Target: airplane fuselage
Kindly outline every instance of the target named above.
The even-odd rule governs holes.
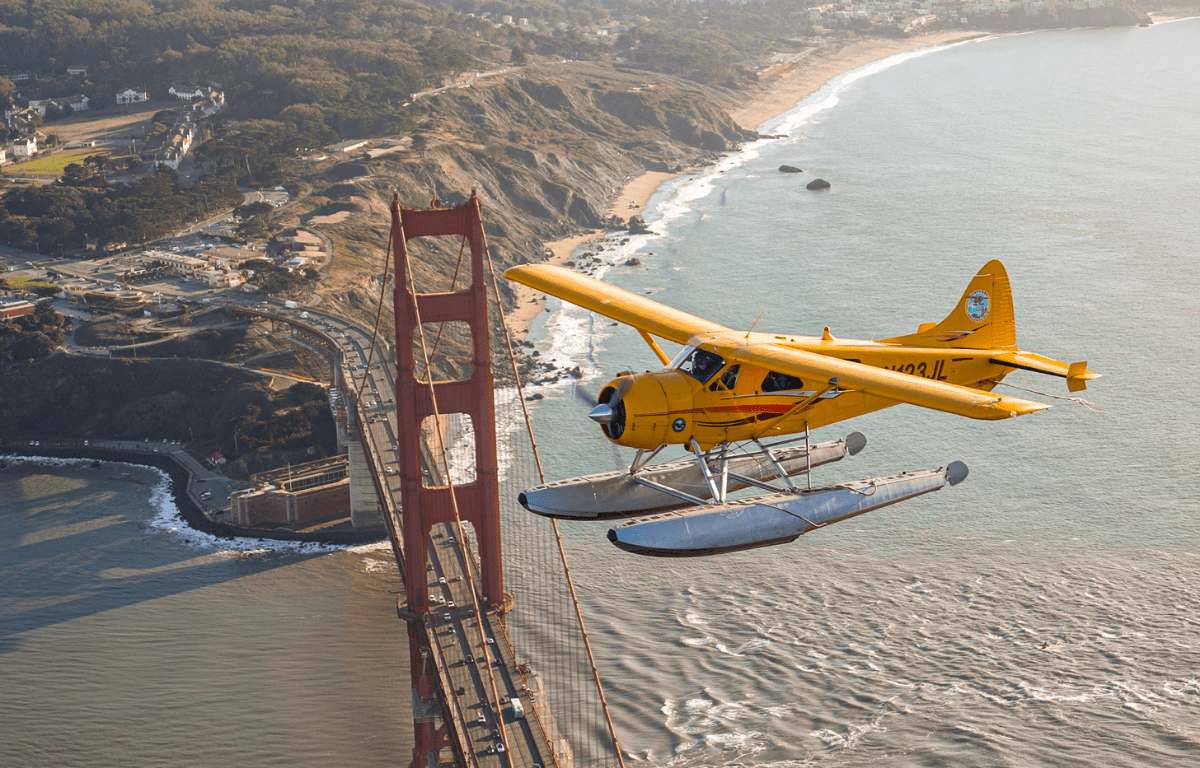
[[[602,426],[607,438],[623,446],[651,450],[661,445],[697,443],[705,449],[716,444],[790,434],[834,423],[897,404],[894,400],[868,394],[850,387],[840,388],[827,380],[807,381],[751,365],[726,360],[705,345],[704,337],[694,338],[664,370],[621,374],[603,388],[598,401],[606,404],[623,388],[616,414]],[[986,391],[1013,369],[991,361],[995,351],[958,348],[916,348],[869,341],[756,333],[733,332],[714,335],[735,335],[744,345],[773,345]]]

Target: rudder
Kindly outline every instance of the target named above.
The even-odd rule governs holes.
[[[983,266],[968,285],[959,302],[946,318],[939,323],[923,323],[917,333],[883,340],[883,343],[892,343],[910,346],[991,349],[1016,349],[1015,317],[1010,284],[1006,269],[1000,260],[992,260]]]

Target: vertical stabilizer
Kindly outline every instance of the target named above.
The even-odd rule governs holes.
[[[1006,269],[1000,260],[991,260],[979,271],[967,287],[957,305],[942,322],[923,324],[916,334],[882,340],[883,343],[893,343],[909,346],[990,349],[1016,349],[1015,318],[1010,284]]]

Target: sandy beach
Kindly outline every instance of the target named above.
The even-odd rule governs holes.
[[[625,219],[642,213],[650,197],[663,183],[679,174],[660,172],[647,172],[630,180],[622,189],[609,211],[609,215]],[[523,338],[528,333],[532,321],[544,307],[544,298],[541,293],[531,288],[516,284],[517,306],[506,318],[511,333],[518,338]],[[561,264],[569,260],[571,253],[579,246],[603,234],[604,230],[595,230],[584,234],[544,244],[549,254],[544,263]]]
[[[823,44],[813,50],[796,64],[773,68],[763,83],[763,89],[729,115],[742,127],[752,130],[765,121],[790,110],[800,101],[840,74],[905,51],[981,37],[988,33],[973,31],[949,31],[911,38],[897,39],[865,38],[842,44]],[[647,172],[630,180],[623,188],[609,211],[610,215],[625,219],[642,213],[651,196],[664,182],[681,174]],[[506,318],[511,332],[518,338],[524,338],[544,304],[544,296],[533,289],[516,285],[517,307]],[[576,248],[604,234],[601,229],[544,245],[548,252],[547,263],[563,264]]]
[[[1188,8],[1162,9],[1161,11],[1151,12],[1147,12],[1153,23],[1162,23],[1187,19],[1197,18],[1200,13],[1200,6]]]
[[[906,51],[981,37],[989,33],[973,31],[947,31],[917,37],[897,39],[865,38],[851,41],[839,46],[819,47],[797,64],[777,73],[773,78],[764,82],[766,88],[740,109],[731,112],[731,117],[744,128],[752,130],[762,123],[791,109],[800,101],[820,89],[822,85],[838,75],[868,64]]]

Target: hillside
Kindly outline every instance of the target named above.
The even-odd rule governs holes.
[[[132,360],[71,357],[58,354],[32,364],[0,366],[0,425],[0,437],[57,437],[171,440],[186,441],[203,454],[215,450],[239,460],[229,467],[236,476],[294,461],[304,461],[336,452],[336,436],[325,390],[314,385],[297,384],[279,392],[269,388],[267,379],[226,366],[195,360]]]
[[[325,279],[315,289],[326,301],[364,320],[373,321],[387,237],[388,208],[393,192],[409,207],[426,207],[435,197],[447,206],[461,203],[476,188],[483,205],[486,234],[497,269],[542,258],[545,243],[578,233],[625,225],[608,217],[608,210],[624,183],[648,170],[680,172],[705,164],[757,135],[736,125],[726,112],[739,98],[733,92],[666,75],[619,69],[601,62],[561,62],[531,56],[526,64],[502,75],[476,81],[470,87],[448,90],[418,101],[422,117],[413,135],[414,149],[318,166],[299,160],[288,162],[283,177],[312,191],[275,222],[278,227],[317,224],[334,242],[336,256]],[[460,243],[447,243],[421,253],[417,268],[420,290],[448,290]]]

